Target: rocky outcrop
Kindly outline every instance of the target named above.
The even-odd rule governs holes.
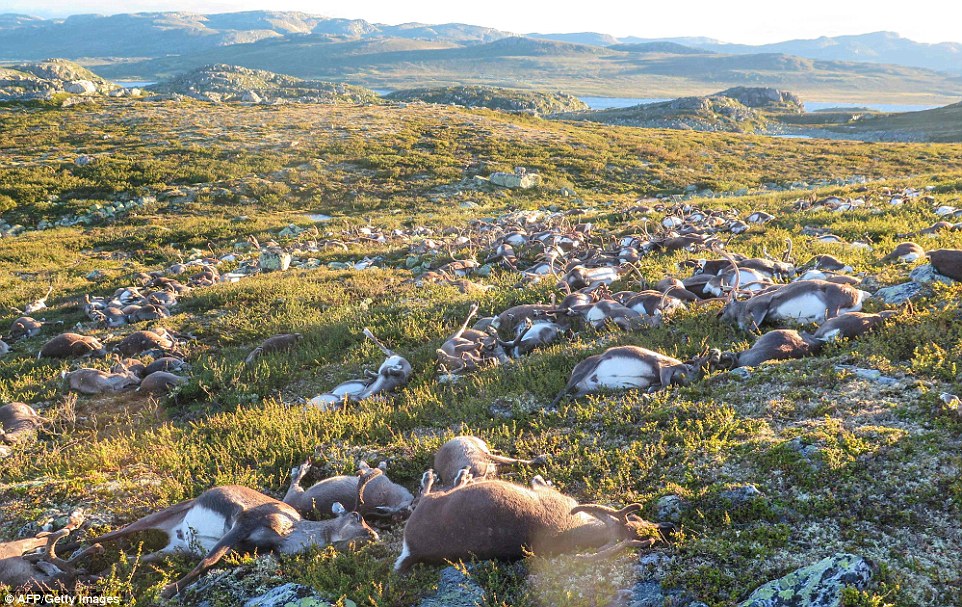
[[[83,96],[116,94],[123,93],[123,88],[104,79],[76,63],[62,59],[51,59],[41,62],[16,65],[9,68],[0,68],[0,101],[22,100],[47,100],[58,94],[71,94]]]
[[[484,603],[484,592],[475,582],[458,570],[449,566],[441,570],[438,589],[435,593],[421,600],[417,607],[476,607]]]
[[[712,96],[733,99],[748,107],[758,109],[785,111],[796,113],[804,113],[804,106],[800,98],[793,93],[773,88],[761,87],[734,87],[718,93]]]
[[[528,91],[482,86],[460,86],[432,89],[419,89],[398,91],[385,96],[387,100],[403,102],[421,101],[427,103],[462,106],[471,108],[480,107],[502,111],[540,115],[587,110],[588,106],[578,98],[563,92],[548,92]]]
[[[596,111],[557,114],[551,118],[600,122],[615,125],[687,130],[727,132],[759,132],[764,130],[769,122],[761,113],[731,98],[719,96],[708,97],[684,97],[665,102]]]
[[[541,181],[541,176],[536,173],[529,173],[524,169],[518,166],[514,173],[498,172],[493,173],[487,178],[491,183],[498,186],[514,189],[528,189],[540,185]]]
[[[150,92],[166,95],[180,95],[211,102],[273,103],[280,102],[328,103],[377,103],[381,98],[371,90],[346,84],[307,80],[267,71],[222,64],[215,64],[202,67],[149,87]]]
[[[799,569],[783,577],[764,584],[753,592],[739,607],[839,607],[841,603],[842,590],[847,587],[863,590],[875,573],[875,566],[868,560],[853,554],[839,553],[813,564]]]

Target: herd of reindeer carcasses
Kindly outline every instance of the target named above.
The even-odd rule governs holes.
[[[309,250],[352,242],[400,240],[409,242],[410,252],[420,255],[469,249],[474,259],[457,259],[415,278],[418,285],[439,281],[465,289],[481,286],[469,280],[483,261],[520,274],[521,284],[538,280],[556,280],[560,294],[549,303],[519,305],[475,321],[479,306],[473,305],[462,325],[437,349],[438,381],[455,381],[463,374],[516,359],[579,332],[613,327],[633,332],[664,323],[679,309],[721,300],[720,317],[760,336],[743,352],[707,351],[687,362],[638,346],[617,346],[579,362],[550,408],[569,397],[620,389],[651,390],[695,382],[709,372],[816,354],[825,342],[838,338],[852,339],[878,326],[897,311],[860,312],[867,294],[845,264],[826,254],[795,266],[790,240],[782,257],[748,258],[727,252],[723,241],[774,218],[758,211],[741,220],[735,213],[678,205],[627,209],[625,217],[656,211],[665,215],[656,231],[622,235],[596,229],[589,223],[572,224],[578,213],[522,212],[472,224],[467,230],[383,232],[369,227],[345,232],[342,239],[297,244]],[[55,544],[84,522],[79,510],[62,530],[0,544],[0,583],[22,588],[65,586],[93,575],[78,564],[106,544],[152,528],[167,533],[168,545],[142,559],[147,562],[177,551],[196,553],[202,560],[193,571],[161,592],[167,597],[179,592],[233,549],[295,553],[311,546],[342,545],[379,538],[369,524],[390,525],[405,520],[402,551],[394,567],[402,573],[414,564],[576,553],[582,558],[604,558],[630,547],[648,547],[669,537],[674,527],[641,519],[637,503],[618,509],[596,504],[579,504],[537,475],[527,486],[498,479],[497,468],[504,464],[545,465],[545,456],[523,461],[496,455],[476,436],[459,436],[444,444],[434,457],[434,468],[423,475],[418,496],[387,478],[385,462],[374,469],[362,462],[356,476],[329,477],[306,489],[300,485],[312,462],[292,469],[290,489],[282,501],[243,486],[220,486],[106,534],[76,545],[69,560],[58,557]],[[91,395],[131,388],[163,393],[188,380],[179,373],[190,369],[177,350],[184,337],[159,329],[130,332],[112,348],[119,358],[110,372],[84,368],[64,374],[71,389]],[[116,291],[110,298],[85,298],[82,304],[91,322],[112,329],[143,321],[162,321],[183,293],[222,281],[216,258],[202,258],[138,277],[138,285]],[[387,357],[378,369],[309,400],[309,405],[331,410],[403,387],[413,374],[412,364],[363,330]],[[663,278],[646,290],[611,292],[611,283],[633,281],[632,264],[643,256],[680,249],[703,256],[681,264],[692,271],[688,278]],[[888,263],[909,263],[927,256],[938,273],[962,281],[962,250],[929,250],[908,241],[881,259]],[[3,442],[13,444],[32,434],[47,421],[25,403],[13,403],[0,408]],[[40,357],[106,356],[108,351],[97,338],[64,332],[42,346]],[[244,363],[254,366],[262,357],[298,347],[299,333],[273,335],[252,351]],[[10,339],[38,335],[44,324],[28,316],[45,308],[45,298],[29,305],[11,327]],[[762,326],[780,323],[819,324],[813,334],[782,328],[761,333]],[[841,211],[854,202],[836,198],[798,204]],[[845,242],[816,229],[802,233],[827,242]]]

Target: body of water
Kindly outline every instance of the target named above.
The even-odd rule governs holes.
[[[125,88],[141,88],[152,85],[157,83],[153,81],[114,81],[114,83]]]
[[[580,97],[581,101],[588,105],[590,109],[595,110],[630,107],[636,105],[644,105],[672,100],[665,98],[628,98],[606,97]]]
[[[882,112],[908,112],[919,111],[941,107],[937,105],[862,103],[830,101],[813,101],[804,103],[805,112],[811,112],[834,108],[843,108],[862,107]],[[590,109],[595,110],[630,107],[636,105],[644,105],[672,100],[665,98],[628,98],[606,97],[581,97],[580,99],[588,105]]]

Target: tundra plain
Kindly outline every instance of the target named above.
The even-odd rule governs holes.
[[[318,478],[354,472],[358,460],[388,462],[391,479],[415,491],[437,448],[456,434],[480,435],[499,453],[523,459],[546,453],[548,466],[507,470],[504,477],[525,484],[537,473],[580,501],[622,506],[639,501],[647,518],[656,520],[658,498],[677,494],[687,505],[672,543],[658,546],[649,572],[632,552],[603,565],[564,557],[464,566],[491,606],[606,605],[645,574],[713,607],[734,606],[767,581],[840,551],[862,555],[880,566],[869,589],[845,593],[845,606],[962,606],[962,421],[938,396],[962,391],[962,285],[938,283],[873,334],[827,346],[816,357],[761,365],[745,377],[721,371],[684,387],[583,396],[547,408],[579,361],[614,345],[638,345],[684,360],[712,347],[735,352],[751,346],[753,335],[717,318],[718,304],[680,311],[663,326],[630,331],[589,329],[526,357],[440,384],[435,351],[462,322],[473,302],[488,316],[520,303],[545,303],[557,292],[553,280],[521,285],[519,272],[496,265],[465,292],[448,285],[415,285],[415,271],[470,258],[484,262],[479,246],[443,246],[435,252],[414,253],[421,236],[391,237],[392,230],[432,229],[435,240],[447,241],[480,222],[514,212],[568,212],[572,223],[591,222],[598,241],[658,228],[664,211],[631,212],[640,204],[728,209],[743,219],[756,210],[775,217],[730,239],[727,250],[749,256],[780,255],[789,237],[798,263],[828,253],[851,266],[867,291],[904,282],[911,267],[879,261],[901,241],[938,221],[935,208],[962,205],[962,145],[846,142],[639,129],[427,105],[247,105],[102,99],[66,108],[43,102],[0,107],[0,212],[7,223],[27,230],[0,240],[0,333],[52,284],[42,335],[15,342],[0,363],[0,399],[29,403],[51,421],[37,438],[0,461],[0,540],[16,539],[83,507],[89,518],[80,541],[220,484],[241,484],[281,497],[293,468],[311,455]],[[43,342],[78,325],[110,346],[130,331],[156,325],[190,337],[181,348],[192,366],[188,382],[162,398],[136,391],[85,397],[68,392],[60,376],[80,363],[35,357]],[[383,528],[380,540],[350,552],[328,548],[276,559],[234,556],[227,563],[277,580],[304,583],[338,605],[406,606],[434,592],[439,568],[420,566],[404,577],[390,569],[401,548],[402,526]],[[300,255],[292,268],[194,290],[183,296],[170,318],[113,329],[93,328],[80,308],[85,294],[108,295],[140,273],[202,256],[249,258],[248,237],[294,249],[308,240],[340,243]],[[96,560],[106,573],[85,592],[121,596],[128,604],[153,604],[165,584],[184,575],[194,564],[180,557],[148,565],[114,546]],[[365,327],[414,365],[412,381],[396,393],[326,412],[303,402],[380,363],[383,354],[361,333]],[[645,254],[612,290],[691,273],[677,264],[710,253],[677,251]],[[516,167],[541,174],[541,185],[527,190],[501,189],[474,178]],[[297,348],[243,364],[248,352],[272,334],[302,333]],[[799,209],[796,201],[832,196],[864,201],[849,210]],[[948,230],[913,238],[926,248],[962,248],[962,231]],[[871,244],[871,251],[804,235],[805,226]],[[737,504],[722,494],[751,484],[760,496]],[[87,224],[35,229],[83,213]],[[136,199],[145,203],[104,213],[108,204]],[[899,309],[871,299],[865,310]],[[110,359],[82,363],[107,369]]]

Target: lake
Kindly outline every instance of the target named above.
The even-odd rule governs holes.
[[[812,112],[825,109],[843,107],[864,107],[883,112],[905,112],[920,111],[940,107],[936,105],[859,103],[836,101],[812,101],[804,103],[805,112]],[[586,97],[579,98],[593,110],[630,107],[636,105],[644,105],[672,100],[665,98],[629,98],[607,97]]]
[[[141,88],[152,85],[157,83],[153,81],[113,81],[113,83],[126,88]]]

